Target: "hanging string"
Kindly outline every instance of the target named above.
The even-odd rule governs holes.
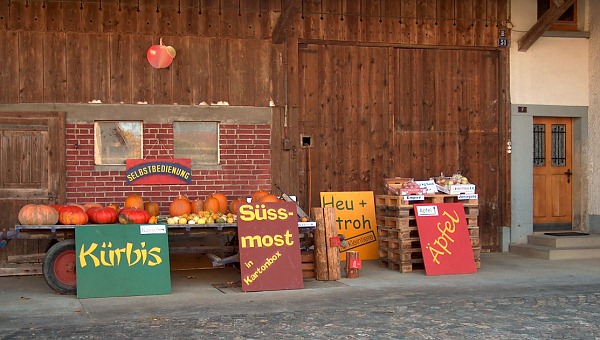
[[[176,13],[181,14],[181,0],[178,0],[178,12]]]
[[[324,19],[323,14],[323,0],[321,0],[320,3],[320,20],[323,20]]]
[[[241,0],[238,0],[238,16],[241,16]]]
[[[341,1],[341,5],[340,7],[341,11],[341,15],[340,20],[343,21],[344,21],[344,2],[343,0],[339,0]]]
[[[457,11],[456,6],[456,0],[454,0],[453,3],[453,9],[454,17],[453,26],[456,26]]]
[[[360,8],[359,10],[360,22],[363,22],[362,11],[362,0],[360,0],[359,4]]]
[[[379,3],[379,22],[382,23],[382,0],[380,0]]]

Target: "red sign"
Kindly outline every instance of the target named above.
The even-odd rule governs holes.
[[[476,266],[465,216],[463,203],[443,203],[441,204],[415,204],[414,207],[425,269],[427,275],[459,274],[476,273]]]
[[[292,289],[303,289],[303,278],[298,226],[297,208],[295,202],[274,202],[272,203],[263,203],[245,204],[238,207],[238,233],[242,291],[258,291]]]
[[[180,159],[126,159],[126,184],[134,185],[155,184],[191,184],[191,159],[186,158]]]
[[[361,269],[362,267],[362,260],[359,258],[351,258],[349,264],[349,268],[354,269]]]

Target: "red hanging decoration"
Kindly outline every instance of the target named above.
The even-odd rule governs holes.
[[[161,37],[159,45],[154,45],[149,48],[147,52],[147,58],[152,67],[157,68],[166,68],[170,66],[174,59],[176,55],[176,51],[172,46],[168,46],[164,45]]]

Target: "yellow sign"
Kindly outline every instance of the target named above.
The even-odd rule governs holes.
[[[344,235],[345,239],[349,245],[340,249],[341,260],[345,260],[345,252],[349,250],[359,251],[361,260],[374,260],[379,259],[377,236],[377,229],[375,208],[373,191],[366,191],[364,192],[321,192],[321,207],[333,207],[335,210],[338,233]]]

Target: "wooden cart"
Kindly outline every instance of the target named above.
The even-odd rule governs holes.
[[[75,225],[39,225],[29,226],[17,224],[14,230],[0,231],[0,249],[13,239],[51,239],[53,243],[44,255],[42,263],[42,274],[50,287],[61,294],[76,294],[76,282]],[[173,254],[212,254],[213,265],[221,265],[226,263],[222,261],[215,261],[217,253],[220,257],[233,256],[238,253],[237,238],[237,224],[217,223],[219,224],[201,224],[167,225],[170,246],[169,252]],[[197,245],[181,247],[171,245],[176,245],[177,241],[186,240],[192,240],[212,235],[223,237],[224,242],[213,245]],[[299,226],[301,233],[309,234],[314,226],[315,222],[300,222]],[[301,244],[302,248],[312,247],[312,240],[305,240]]]

